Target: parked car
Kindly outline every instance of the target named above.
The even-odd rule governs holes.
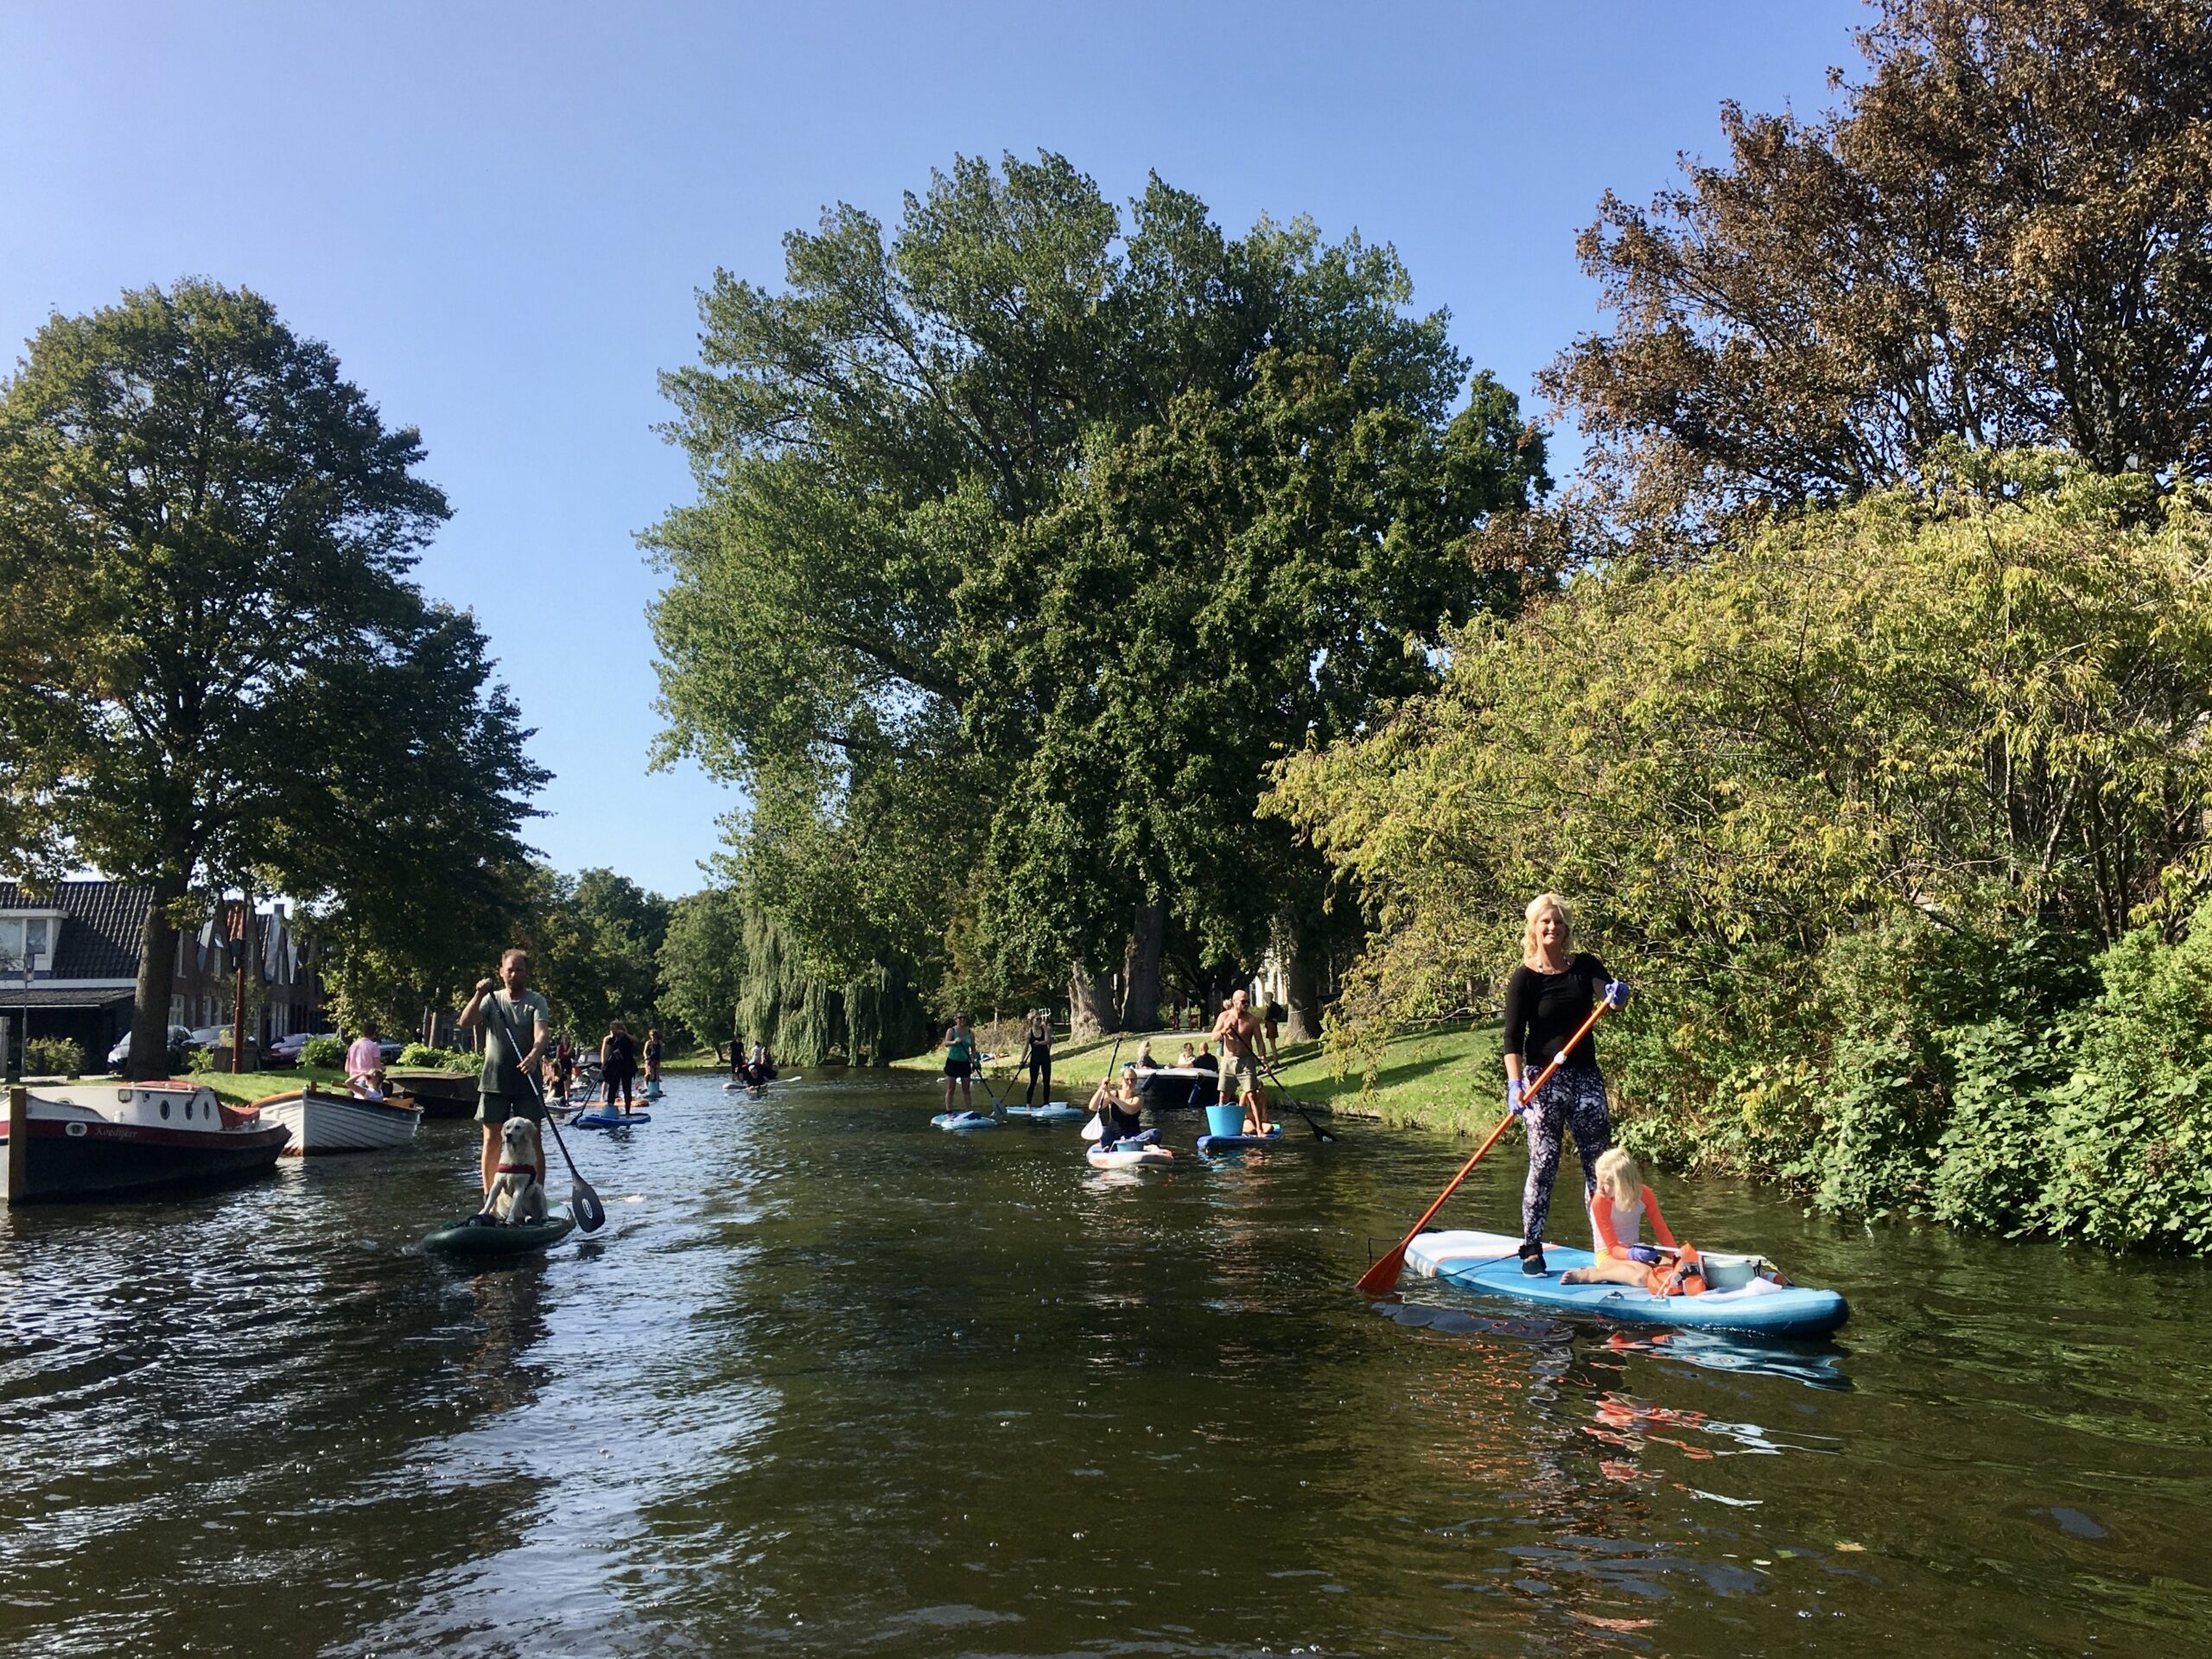
[[[320,1038],[336,1039],[338,1033],[300,1032],[276,1039],[267,1049],[267,1058],[271,1063],[287,1066],[297,1065],[305,1045]]]
[[[200,1042],[197,1036],[190,1028],[172,1025],[167,1030],[168,1062],[172,1071],[180,1070],[188,1050]],[[126,1033],[110,1050],[105,1059],[111,1071],[119,1072],[127,1065],[130,1045],[130,1033]]]

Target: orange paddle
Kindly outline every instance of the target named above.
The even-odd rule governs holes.
[[[1512,1123],[1516,1115],[1510,1111],[1394,1249],[1376,1262],[1357,1282],[1357,1287],[1363,1295],[1380,1296],[1394,1291],[1403,1268],[1407,1249],[1457,1188]],[[1601,999],[1588,1018],[1534,1081],[1522,1090],[1524,1109],[1560,1067],[1565,1057],[1580,1042],[1612,1004]]]

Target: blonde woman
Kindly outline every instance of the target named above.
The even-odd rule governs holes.
[[[1592,1033],[1586,1033],[1567,1052],[1560,1069],[1533,1100],[1523,1100],[1523,1084],[1547,1066],[1589,1017],[1600,997],[1617,1008],[1628,1000],[1629,987],[1612,977],[1598,957],[1573,950],[1571,911],[1560,894],[1539,894],[1525,909],[1524,957],[1508,979],[1504,1000],[1503,1058],[1509,1110],[1523,1117],[1530,1162],[1523,1195],[1523,1240],[1518,1250],[1524,1273],[1535,1276],[1547,1271],[1541,1244],[1565,1135],[1571,1132],[1584,1173],[1586,1200],[1595,1192],[1595,1166],[1611,1145],[1610,1118]]]

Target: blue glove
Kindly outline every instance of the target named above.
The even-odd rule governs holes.
[[[1625,981],[1615,980],[1605,984],[1604,990],[1605,1000],[1611,1007],[1617,1009],[1625,1005],[1630,997],[1630,988]]]
[[[1660,1251],[1650,1246],[1639,1243],[1625,1247],[1628,1260],[1647,1265],[1656,1265],[1662,1260]]]
[[[1518,1116],[1527,1110],[1527,1103],[1523,1097],[1523,1080],[1517,1078],[1508,1080],[1506,1090],[1506,1099],[1507,1109],[1510,1115]]]

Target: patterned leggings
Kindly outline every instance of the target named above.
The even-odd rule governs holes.
[[[1523,1239],[1541,1242],[1562,1150],[1564,1132],[1571,1130],[1583,1172],[1586,1210],[1594,1190],[1596,1161],[1611,1147],[1611,1126],[1603,1077],[1595,1068],[1562,1067],[1545,1086],[1522,1119],[1529,1141],[1529,1164],[1523,1197]]]

